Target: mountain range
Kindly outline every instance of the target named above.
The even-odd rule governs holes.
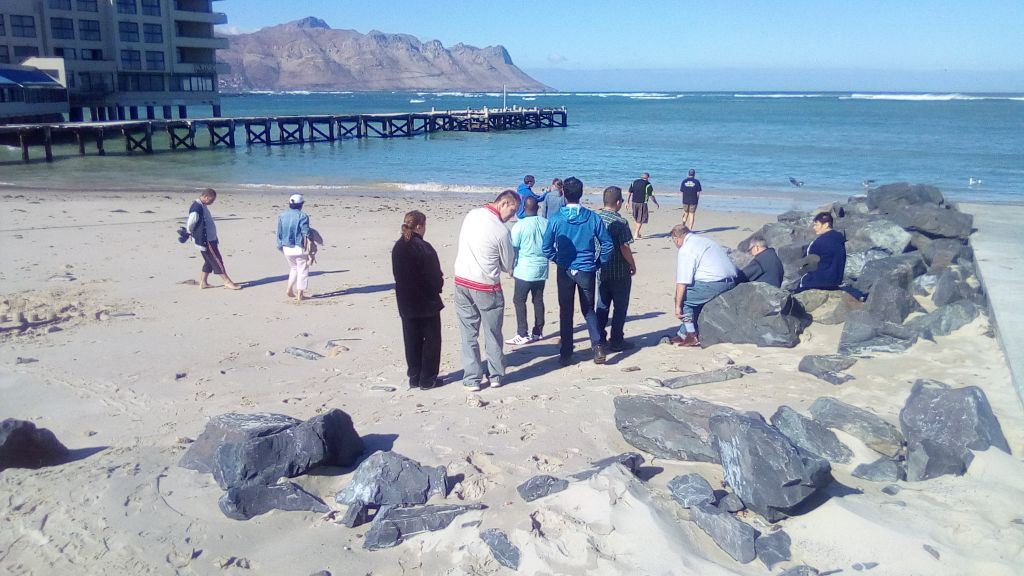
[[[375,30],[365,34],[353,30],[333,29],[324,21],[314,17],[261,29],[256,32],[229,36],[230,48],[218,50],[218,59],[230,66],[230,73],[220,75],[220,89],[228,91],[269,90],[281,91],[292,90],[328,91],[341,90],[364,91],[388,90],[431,91],[501,91],[504,85],[509,91],[552,91],[549,87],[531,78],[515,65],[506,49],[500,45],[478,48],[460,43],[446,49],[438,40],[422,41],[411,35],[383,33]]]

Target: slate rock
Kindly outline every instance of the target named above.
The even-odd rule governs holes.
[[[849,463],[853,456],[852,451],[838,439],[836,435],[820,423],[804,416],[788,406],[780,406],[770,419],[771,423],[797,447],[803,451],[820,457],[834,463]]]
[[[891,484],[882,488],[881,491],[883,493],[890,496],[894,496],[899,493],[901,489],[898,485]]]
[[[349,504],[344,516],[342,517],[341,524],[350,528],[354,528],[364,524],[371,520],[371,512],[377,506],[367,504],[360,502]]]
[[[915,383],[900,415],[900,423],[907,440],[907,480],[920,481],[948,474],[960,475],[966,472],[973,458],[972,450],[986,450],[992,446],[1010,454],[1009,446],[984,392],[976,386],[954,388],[934,380],[919,379]]]
[[[778,531],[763,535],[757,538],[755,542],[755,549],[757,557],[768,569],[772,569],[774,565],[791,559],[791,537],[785,532],[779,529]]]
[[[728,493],[718,502],[717,507],[727,512],[734,513],[744,510],[746,507],[741,498],[733,493]]]
[[[854,288],[862,292],[871,293],[875,284],[881,279],[888,276],[891,280],[905,286],[911,284],[914,278],[927,273],[927,268],[921,255],[917,251],[873,260],[866,263],[863,269],[853,284]]]
[[[920,296],[930,296],[936,288],[938,277],[936,274],[930,273],[926,273],[926,274],[916,277],[913,283],[913,294]]]
[[[298,476],[318,466],[347,466],[353,464],[364,449],[363,441],[355,430],[350,415],[338,409],[333,409],[275,434],[261,436],[240,442],[222,444],[216,451],[213,475],[222,488],[273,484],[278,478]]]
[[[972,260],[971,249],[960,239],[935,238],[918,248],[929,267],[929,271],[935,273],[955,264],[962,259],[967,260]]]
[[[850,313],[856,310],[860,310],[864,308],[864,303],[845,291],[840,290],[833,291],[830,299],[812,314],[812,320],[817,323],[827,325],[835,325],[845,323]]]
[[[852,475],[858,478],[874,482],[891,482],[901,480],[904,473],[902,468],[900,462],[886,457],[881,457],[873,462],[859,465],[852,471]]]
[[[923,311],[913,295],[912,278],[903,279],[890,276],[885,276],[875,283],[865,305],[864,309],[867,313],[884,322],[900,324],[914,311]]]
[[[583,480],[588,479],[604,469],[614,464],[620,464],[628,470],[635,476],[638,475],[639,471],[645,460],[643,456],[635,452],[629,452],[601,459],[592,463],[592,467],[586,470],[572,475],[571,478],[578,480]]]
[[[718,412],[738,414],[734,409],[696,399],[675,395],[625,395],[614,398],[615,411],[614,416],[617,428],[629,444],[658,458],[719,463],[719,454],[709,443],[709,422],[712,415]]]
[[[782,246],[794,244],[799,245],[807,245],[815,238],[815,234],[809,225],[800,225],[800,220],[768,223],[745,239],[737,245],[737,252],[749,252],[749,243],[755,239],[763,239],[769,247],[778,248]]]
[[[749,366],[729,366],[709,371],[666,379],[662,381],[662,386],[671,389],[677,389],[692,386],[726,381],[741,378],[747,374],[756,373],[756,370]]]
[[[227,517],[237,520],[247,520],[272,510],[295,511],[307,511],[321,513],[327,513],[329,509],[323,501],[307,492],[292,482],[270,486],[259,485],[228,488],[224,495],[220,498],[218,504],[220,509]]]
[[[734,517],[730,514],[711,505],[703,505],[691,508],[691,518],[699,528],[709,535],[715,543],[735,560],[744,564],[753,561],[756,556],[755,541],[760,534],[758,530]]]
[[[0,470],[11,468],[21,468],[34,469],[66,463],[70,453],[51,431],[45,428],[37,428],[33,422],[9,418],[0,422]]]
[[[879,249],[891,254],[902,254],[910,244],[911,234],[892,221],[882,218],[877,218],[859,228],[853,235],[848,237],[847,246],[848,251],[860,252],[872,249]],[[856,248],[851,250],[851,244]]]
[[[882,214],[908,231],[921,233],[932,238],[954,238],[967,239],[973,230],[973,217],[950,208],[932,205],[921,205],[910,208],[898,208],[883,210]]]
[[[812,313],[827,303],[835,291],[827,290],[812,289],[803,291],[795,294],[793,296],[801,306],[805,312]]]
[[[179,462],[179,466],[204,473],[212,473],[214,469],[216,452],[221,445],[229,443],[240,443],[257,438],[276,434],[301,423],[301,420],[281,414],[267,413],[242,414],[238,413],[228,413],[212,417],[203,431],[190,446]]]
[[[527,502],[531,502],[540,498],[565,490],[568,486],[568,481],[548,475],[539,475],[531,478],[517,487],[517,491],[523,500]]]
[[[444,466],[430,467],[392,451],[384,451],[372,454],[357,467],[350,482],[336,494],[335,499],[338,503],[351,505],[359,503],[381,506],[388,505],[408,505],[425,503],[433,496],[446,497],[448,492],[446,470]]]
[[[840,372],[853,366],[857,360],[846,356],[836,355],[809,355],[803,357],[798,366],[799,371],[813,375],[834,385],[840,385],[854,379],[854,377]]]
[[[676,476],[667,485],[673,498],[684,508],[692,508],[696,506],[714,504],[715,496],[711,486],[701,475],[693,473]]]
[[[777,576],[819,576],[820,574],[818,570],[812,567],[805,565],[800,565],[788,569],[778,574]]]
[[[766,423],[758,415],[730,414],[718,414],[711,416],[710,423],[712,444],[719,452],[727,483],[748,508],[758,513],[770,522],[776,522],[794,513],[797,506],[831,482],[831,467],[827,461],[815,455],[801,452],[780,431]]]
[[[917,332],[922,337],[933,341],[936,336],[945,336],[968,324],[980,315],[980,307],[972,302],[961,300],[950,304],[940,307],[929,313],[912,318],[905,324],[908,328]]]
[[[890,257],[892,254],[880,249],[870,249],[862,252],[848,252],[844,272],[844,277],[850,284],[854,284],[863,274],[869,263],[875,261],[884,259]]]
[[[897,353],[909,349],[918,340],[918,331],[896,323],[883,321],[873,316],[866,310],[857,310],[850,313],[844,325],[838,349],[840,355],[858,355],[879,352]]]
[[[914,185],[904,182],[882,185],[868,190],[867,197],[867,207],[872,210],[924,205],[929,204],[938,206],[944,204],[944,198],[940,190],[934,186],[918,184]]]
[[[488,546],[492,555],[499,564],[512,570],[517,570],[520,562],[520,558],[521,554],[519,548],[512,544],[507,535],[499,529],[489,529],[480,533],[480,537]]]
[[[932,294],[932,300],[936,306],[943,306],[964,299],[980,304],[985,304],[985,299],[978,281],[971,277],[971,273],[965,266],[955,265],[943,270],[939,276]]]
[[[396,546],[406,539],[417,534],[445,529],[458,516],[471,511],[486,509],[483,504],[471,504],[469,505],[434,505],[403,507],[385,506],[380,509],[364,538],[363,548],[367,550],[377,550]]]
[[[859,439],[872,449],[886,456],[893,457],[900,451],[903,441],[903,436],[897,428],[872,412],[843,402],[833,397],[820,397],[811,404],[810,411],[814,419],[825,427],[843,431]]]
[[[788,291],[760,282],[741,284],[707,303],[698,318],[698,329],[703,347],[721,343],[743,343],[766,347],[793,347],[799,343],[799,335],[810,320]]]

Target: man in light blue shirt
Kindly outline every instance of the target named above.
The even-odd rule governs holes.
[[[548,274],[549,263],[542,250],[543,236],[549,224],[545,218],[538,216],[538,200],[528,195],[524,203],[524,215],[514,226],[511,232],[512,243],[517,251],[517,257],[513,272],[515,283],[513,302],[517,320],[517,334],[505,342],[516,347],[542,338],[545,311],[543,299],[543,293]],[[528,325],[526,307],[527,295],[532,295],[534,314],[534,326],[531,334],[527,334]]]

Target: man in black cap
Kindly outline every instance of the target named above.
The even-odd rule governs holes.
[[[688,172],[688,177],[682,181],[680,188],[682,194],[683,214],[683,223],[688,229],[693,230],[694,228],[695,215],[701,190],[701,182],[695,178],[695,170],[691,168]]]

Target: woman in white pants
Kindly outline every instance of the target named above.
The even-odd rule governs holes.
[[[286,295],[295,298],[297,302],[301,302],[307,289],[309,265],[309,259],[306,249],[306,241],[309,234],[309,216],[301,210],[305,201],[301,194],[293,194],[289,199],[289,209],[279,214],[277,230],[277,247],[285,256],[289,264],[289,276]]]

